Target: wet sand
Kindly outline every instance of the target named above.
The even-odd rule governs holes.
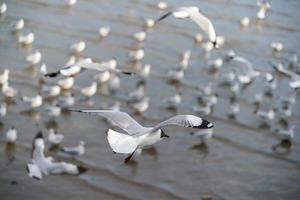
[[[59,132],[65,135],[63,146],[75,145],[80,140],[84,140],[87,146],[85,155],[70,161],[85,165],[89,168],[88,172],[78,177],[66,176],[47,176],[41,181],[32,180],[27,176],[25,168],[30,156],[32,139],[38,130],[32,116],[20,114],[25,108],[23,103],[9,106],[7,115],[2,121],[0,150],[0,191],[1,199],[56,199],[200,199],[205,196],[217,199],[300,199],[300,135],[300,98],[298,94],[293,116],[289,120],[296,125],[295,136],[290,153],[276,153],[271,148],[280,142],[279,137],[273,132],[267,129],[259,128],[260,122],[253,114],[252,96],[260,86],[257,82],[242,94],[241,111],[236,120],[227,119],[228,91],[220,86],[215,89],[221,96],[212,116],[206,117],[215,124],[214,136],[205,146],[189,134],[190,130],[176,127],[169,127],[164,130],[172,137],[160,142],[127,165],[123,164],[124,155],[113,154],[107,142],[105,134],[108,127],[101,119],[75,113],[59,116],[53,123],[44,111],[40,113],[40,123],[48,127],[57,127]],[[138,48],[129,35],[143,29],[143,18],[156,18],[164,13],[154,7],[154,1],[99,1],[93,0],[79,1],[75,7],[69,9],[63,6],[59,0],[52,1],[32,0],[8,0],[8,14],[0,21],[0,69],[8,68],[12,71],[11,84],[28,96],[38,93],[36,69],[29,67],[24,58],[33,49],[20,47],[17,43],[16,35],[11,34],[12,24],[22,16],[25,20],[25,34],[32,30],[37,35],[33,47],[40,50],[49,69],[56,69],[67,60],[70,54],[69,45],[82,39],[88,44],[83,54],[97,61],[108,60],[114,56],[118,59],[123,69],[134,69],[127,56],[128,50]],[[212,53],[213,59],[227,49],[233,49],[253,62],[256,68],[265,71],[273,71],[267,61],[278,61],[295,53],[299,55],[300,27],[299,15],[300,1],[272,1],[272,9],[264,22],[256,27],[255,21],[245,30],[241,30],[237,20],[245,16],[254,18],[258,9],[253,1],[224,1],[186,1],[184,5],[197,5],[211,17],[219,34],[226,36],[226,43],[221,49]],[[161,109],[161,99],[174,93],[174,86],[167,84],[162,75],[169,69],[178,65],[178,55],[186,49],[192,49],[191,65],[185,76],[185,85],[181,86],[183,101],[178,110],[181,114],[192,113],[191,105],[196,105],[197,92],[190,86],[200,86],[208,81],[216,81],[207,71],[202,49],[193,43],[193,35],[199,31],[193,22],[182,23],[171,18],[149,31],[148,37],[144,44],[146,55],[143,63],[151,63],[154,73],[147,82],[146,91],[150,98],[150,107],[143,117],[137,115],[133,116],[144,125],[154,124],[175,113]],[[120,89],[114,97],[100,93],[92,98],[94,105],[90,106],[85,102],[78,102],[73,108],[82,108],[97,109],[104,103],[112,102],[135,88],[138,78],[122,76]],[[5,131],[14,124],[19,130],[19,136],[16,147],[5,148]],[[75,88],[89,85],[92,72],[86,72],[76,79]],[[280,55],[273,55],[269,44],[274,41],[283,42],[285,49]],[[107,38],[100,40],[96,30],[103,25],[109,25],[113,31]],[[278,76],[280,94],[289,94],[283,78]],[[172,7],[183,5],[182,1],[168,1]],[[132,113],[128,106],[123,102],[120,110]],[[70,160],[59,153],[55,157]]]

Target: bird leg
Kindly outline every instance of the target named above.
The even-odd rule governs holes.
[[[135,151],[134,152],[129,155],[129,156],[125,158],[124,163],[128,163],[132,157],[134,155]]]

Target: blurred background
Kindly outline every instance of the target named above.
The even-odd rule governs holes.
[[[63,67],[72,54],[70,45],[84,40],[86,47],[83,52],[76,54],[76,58],[90,57],[96,62],[106,61],[115,57],[118,62],[118,67],[125,70],[138,71],[146,64],[152,65],[151,74],[145,82],[145,93],[149,98],[149,108],[141,114],[136,114],[134,107],[126,102],[127,94],[134,90],[141,80],[140,76],[128,76],[120,75],[120,87],[116,90],[110,88],[109,83],[99,83],[97,94],[85,100],[80,93],[80,88],[89,86],[95,74],[95,71],[87,71],[77,76],[73,91],[76,101],[72,108],[85,109],[101,109],[115,102],[121,102],[120,110],[127,112],[143,125],[152,125],[175,114],[194,114],[205,118],[214,123],[213,137],[204,143],[198,138],[190,134],[192,130],[175,127],[169,127],[164,130],[171,137],[160,142],[127,164],[123,163],[124,155],[113,154],[106,139],[107,123],[97,117],[63,111],[60,116],[49,116],[44,108],[27,112],[28,107],[19,97],[9,98],[1,97],[1,101],[7,104],[7,114],[1,118],[0,137],[0,189],[1,199],[45,199],[54,197],[60,199],[219,199],[299,199],[300,193],[300,137],[298,133],[300,129],[300,112],[299,95],[289,87],[287,78],[275,72],[270,63],[287,63],[291,57],[299,55],[300,27],[300,2],[296,0],[271,0],[271,7],[264,20],[259,21],[255,18],[259,8],[254,0],[207,0],[203,1],[189,0],[182,1],[178,0],[167,1],[167,8],[158,5],[159,1],[147,0],[128,0],[124,1],[100,0],[79,0],[74,6],[66,6],[66,2],[59,0],[7,0],[7,13],[0,15],[0,64],[1,74],[4,69],[10,69],[10,85],[18,90],[20,95],[33,96],[39,92],[42,83],[55,83],[58,79],[45,79],[40,71],[40,66],[45,63],[49,72]],[[239,111],[232,114],[232,92],[227,88],[219,84],[220,74],[227,73],[233,68],[239,69],[240,63],[224,63],[218,74],[209,69],[208,61],[224,57],[228,50],[234,50],[236,54],[251,61],[256,70],[273,73],[277,80],[277,86],[272,97],[264,102],[264,109],[277,106],[281,97],[295,97],[292,114],[283,119],[295,127],[292,142],[282,146],[282,137],[276,132],[278,121],[271,119],[266,123],[254,113],[256,96],[261,90],[263,83],[259,80],[242,89],[234,96],[239,105]],[[79,176],[48,176],[40,181],[29,178],[26,171],[26,164],[30,159],[32,139],[39,130],[43,130],[45,137],[49,128],[53,128],[65,136],[61,146],[75,146],[82,139],[85,143],[86,153],[74,159],[47,149],[46,154],[62,160],[66,160],[86,166],[90,171]],[[179,6],[196,6],[212,20],[218,36],[225,42],[219,49],[209,50],[205,35],[192,20],[180,20],[170,17],[152,27],[146,27],[147,19],[156,19],[167,12]],[[213,92],[219,99],[210,113],[196,112],[195,106],[199,105],[199,88],[204,88],[211,84]],[[184,71],[184,80],[170,82],[169,72],[180,65],[181,55],[189,49],[191,53],[189,67]],[[18,129],[18,139],[14,145],[7,145],[4,134],[12,125]],[[181,92],[181,102],[173,109],[165,109],[164,99]],[[33,44],[24,46],[18,44],[18,37],[34,31],[35,38]],[[37,50],[42,53],[42,61],[33,65],[24,58]],[[146,54],[142,60],[132,61],[128,53],[142,48]],[[21,17],[25,20],[25,26],[21,33],[12,33],[14,25]],[[131,37],[134,33],[144,31],[147,35],[146,41],[138,42]],[[270,44],[275,42],[283,43],[284,49],[275,53]],[[99,36],[99,27],[109,27],[108,37]],[[244,27],[240,25],[240,19],[249,16],[250,24]],[[52,105],[53,99],[44,101]]]

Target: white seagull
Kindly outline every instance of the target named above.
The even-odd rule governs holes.
[[[197,117],[193,115],[177,115],[166,120],[152,127],[144,127],[137,122],[130,116],[124,112],[120,112],[104,110],[74,110],[74,111],[83,113],[94,114],[101,116],[112,122],[124,131],[122,133],[114,131],[109,129],[107,134],[107,138],[111,148],[114,152],[119,153],[126,154],[130,154],[125,160],[127,163],[136,151],[141,151],[141,149],[147,146],[150,146],[161,140],[164,137],[170,137],[165,134],[162,128],[168,125],[175,125],[185,127],[195,128],[202,129],[212,128],[213,124],[201,118]]]
[[[37,95],[32,97],[24,96],[22,97],[22,101],[23,101],[30,105],[31,108],[37,108],[41,106],[42,106],[43,102],[43,99],[41,95]]]
[[[65,147],[61,149],[60,150],[65,153],[73,156],[79,156],[84,154],[85,152],[85,145],[84,141],[80,141],[78,145],[73,147]]]
[[[103,38],[108,36],[111,30],[110,27],[106,26],[102,26],[104,27],[100,27],[98,31],[99,35]]]
[[[62,174],[79,175],[87,171],[87,169],[83,167],[73,164],[65,162],[55,162],[52,157],[46,157],[44,154],[44,150],[45,146],[42,133],[40,131],[35,137],[33,141],[33,146],[31,158],[31,163],[28,163],[26,168],[28,173],[28,176],[35,179],[40,180],[42,179],[43,175],[56,174]]]
[[[211,19],[209,19],[201,13],[198,7],[193,6],[191,7],[180,7],[172,11],[167,13],[158,19],[157,21],[160,21],[164,19],[170,15],[172,15],[175,17],[180,19],[189,18],[199,25],[202,30],[208,35],[210,42],[212,42],[215,48],[216,46],[217,48],[216,33],[214,27],[210,20]]]
[[[17,140],[18,134],[18,133],[17,129],[13,126],[7,130],[6,135],[6,141],[9,143],[13,143]]]
[[[53,145],[59,145],[62,141],[64,139],[64,135],[60,134],[57,133],[57,131],[51,128],[52,129],[49,129],[48,137],[48,141]]]
[[[5,69],[3,72],[3,73],[0,74],[0,84],[2,85],[8,82],[9,78],[10,69],[9,71],[9,69]]]
[[[5,14],[7,10],[7,4],[6,3],[2,3],[0,6],[0,15]]]
[[[257,19],[262,20],[264,19],[267,11],[270,10],[271,6],[271,5],[268,1],[264,0],[265,1],[257,1],[257,4],[260,8],[256,15]]]
[[[33,43],[35,38],[34,33],[31,32],[26,35],[20,35],[18,39],[18,42],[23,45],[29,45]]]
[[[85,49],[86,45],[84,41],[80,41],[80,42],[72,44],[70,47],[72,51],[72,52],[76,53],[80,53],[81,52]]]
[[[19,31],[23,29],[24,27],[24,23],[25,25],[23,18],[19,19],[14,25],[14,31]]]
[[[41,61],[42,57],[42,53],[41,55],[40,51],[36,50],[35,52],[30,54],[27,56],[26,57],[26,61],[33,65],[39,64],[38,63]]]
[[[91,83],[91,85],[80,89],[80,93],[84,96],[87,97],[91,97],[96,94],[97,90],[97,82],[95,81]]]

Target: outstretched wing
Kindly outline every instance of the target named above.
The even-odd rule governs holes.
[[[175,125],[185,127],[196,128],[201,129],[205,129],[212,128],[213,126],[213,124],[204,119],[197,117],[193,115],[177,115],[175,116],[170,118],[160,123],[153,128],[153,130],[156,130],[164,126],[171,125]]]
[[[171,15],[172,13],[173,12],[169,12],[165,14],[156,20],[157,22],[162,20]]]
[[[119,69],[113,69],[109,67],[104,63],[99,63],[95,62],[89,63],[90,62],[87,62],[80,64],[80,67],[87,69],[94,70],[102,72],[107,71],[111,71],[124,74],[127,75],[134,75],[135,73],[136,72],[123,71]]]
[[[28,176],[34,179],[41,180],[42,178],[42,173],[39,168],[36,164],[33,164],[29,163],[29,165],[28,163],[26,167],[28,174]]]
[[[198,12],[194,11],[190,13],[189,14],[190,18],[197,24],[198,24],[203,31],[208,35],[210,41],[212,42],[216,42],[216,33],[213,25],[211,21],[205,16],[201,13],[197,11]]]
[[[107,119],[120,128],[125,131],[129,135],[134,135],[138,134],[142,132],[146,132],[149,128],[144,127],[142,126],[134,119],[126,113],[124,112],[115,111],[107,110],[70,110],[72,111],[79,112],[83,113],[94,114],[98,115]]]

